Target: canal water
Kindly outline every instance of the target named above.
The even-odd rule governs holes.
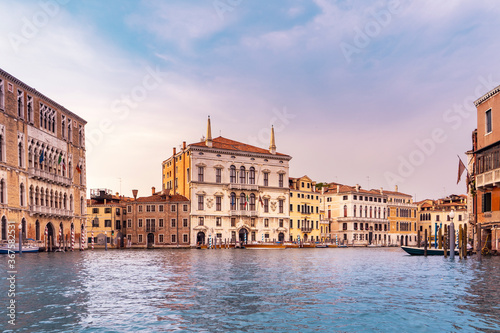
[[[489,332],[500,331],[500,257],[461,260],[438,257],[410,257],[398,248],[362,249],[339,249],[233,250],[136,250],[24,254],[16,259],[16,326],[9,325],[7,314],[9,284],[6,278],[1,286],[0,329],[5,332],[259,332]],[[0,268],[7,279],[7,256],[0,256]]]

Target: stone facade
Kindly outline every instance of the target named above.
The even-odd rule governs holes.
[[[42,246],[50,238],[54,247],[69,241],[73,229],[76,237],[76,248],[80,243],[80,234],[85,231],[86,208],[86,191],[85,120],[11,75],[0,69],[0,195],[1,239],[4,243],[7,239],[8,223],[22,224],[23,237],[35,239]]]

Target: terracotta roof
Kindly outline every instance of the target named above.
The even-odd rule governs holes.
[[[400,192],[391,191],[383,190],[384,194],[397,195],[411,197],[413,196],[411,195]]]
[[[236,151],[256,153],[272,155],[269,151],[270,150],[257,147],[236,141],[232,140],[220,136],[213,139],[212,142],[212,148],[217,149],[231,150]],[[189,146],[205,147],[208,148],[204,140],[200,142],[191,144]],[[285,154],[279,153],[277,151],[276,155],[283,156],[290,156]]]
[[[330,183],[328,188],[325,191],[326,194],[328,192],[337,193],[337,189],[337,185],[339,185],[339,191],[338,193],[346,193],[353,192],[361,194],[377,195],[381,195],[380,191],[374,190],[368,190],[362,189],[360,186],[359,191],[356,191],[356,187],[354,186],[343,185],[334,183]],[[330,185],[335,184],[337,184],[333,186]]]

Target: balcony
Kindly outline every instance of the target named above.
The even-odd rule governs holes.
[[[309,227],[302,227],[300,228],[303,233],[308,233],[312,232],[313,228]]]
[[[28,167],[29,175],[31,178],[35,178],[47,181],[47,182],[65,186],[70,186],[71,184],[71,179],[67,177],[59,176],[61,175],[56,175],[47,171],[38,169],[33,167]]]
[[[259,190],[259,186],[254,184],[244,184],[230,183],[229,185],[229,189],[232,190],[242,190],[257,191]]]
[[[73,212],[69,210],[43,206],[34,205],[30,205],[30,208],[31,214],[43,215],[46,216],[67,217],[73,217]]]
[[[254,210],[255,211],[237,210],[231,210],[230,212],[230,216],[235,216],[252,217],[256,217],[258,216],[258,212]]]
[[[477,188],[490,188],[494,187],[499,186],[500,182],[500,168],[498,168],[476,175],[476,184]]]

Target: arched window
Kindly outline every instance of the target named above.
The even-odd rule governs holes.
[[[233,165],[231,165],[230,170],[230,183],[236,183],[236,167]]]
[[[370,207],[370,218],[372,218],[373,217],[372,212],[373,214],[372,210],[372,207]]]
[[[362,205],[360,205],[359,210],[359,214],[361,218],[362,216],[362,211],[363,213]]]
[[[255,169],[254,167],[250,167],[249,172],[249,184],[255,184]]]
[[[34,203],[34,191],[33,186],[30,187],[29,198],[29,203],[32,207]]]
[[[369,207],[365,206],[365,217],[368,217],[368,208]]]
[[[56,190],[54,193],[54,208],[60,208],[58,204],[58,193]]]
[[[255,206],[256,198],[254,193],[251,193],[250,196],[250,201],[249,199],[250,203],[249,203],[250,205],[250,209],[251,211],[255,211]]]
[[[245,210],[246,204],[246,198],[244,193],[241,193],[240,196],[240,210]]]
[[[241,184],[245,184],[246,180],[246,170],[244,166],[241,166],[240,169],[240,176],[239,174],[240,182]]]
[[[347,217],[347,205],[344,205],[344,217]]]
[[[46,207],[50,207],[49,204],[50,198],[50,194],[49,189],[46,189],[45,196],[45,205]]]
[[[399,208],[397,208],[396,213],[396,217],[399,217]]]
[[[35,238],[36,240],[40,240],[40,224],[38,220],[36,220],[35,227]]]
[[[379,206],[378,211],[378,217],[380,220],[381,216],[381,209]]]
[[[54,197],[54,193],[52,189],[50,192],[50,206],[51,208],[54,207],[54,199],[53,201]]]
[[[25,204],[24,199],[25,193],[24,184],[21,183],[20,186],[20,206],[24,206]]]
[[[44,206],[45,205],[44,196],[45,193],[43,188],[41,188],[40,191],[40,206]]]
[[[399,222],[397,222],[396,225],[396,231],[399,231]]]
[[[85,214],[85,210],[84,199],[82,195],[80,202],[81,211],[81,215],[84,215]]]
[[[23,147],[21,141],[18,146],[18,149],[19,167],[23,167]]]
[[[73,196],[71,193],[70,197],[69,202],[70,211],[72,212],[74,211],[73,207],[74,207],[73,203],[74,205],[73,200]]]
[[[6,188],[5,187],[5,183],[4,179],[1,179],[0,182],[0,203],[2,203],[2,204],[6,202],[5,197],[6,199],[5,192]]]
[[[26,223],[27,225],[25,218],[23,218],[21,222],[22,238],[25,239],[27,238],[27,234]]]
[[[354,205],[353,211],[353,215],[355,218],[357,214],[356,211],[357,207],[356,209],[356,205]]]
[[[230,204],[231,210],[236,210],[236,195],[233,191],[230,195],[230,200],[231,200]]]
[[[68,200],[67,195],[65,192],[64,197],[64,203],[63,201],[64,205],[63,208],[66,209],[67,209],[68,205],[67,204],[67,198]]]
[[[2,234],[2,240],[7,240],[7,220],[5,216],[3,216],[2,219],[2,224],[1,228]]]

